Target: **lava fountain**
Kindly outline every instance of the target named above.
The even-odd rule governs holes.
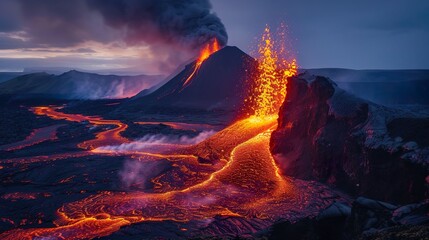
[[[157,192],[113,192],[105,191],[79,201],[64,204],[57,212],[58,218],[55,222],[56,227],[49,228],[15,229],[0,235],[4,239],[34,239],[34,237],[60,239],[88,239],[109,235],[127,225],[148,221],[163,221],[168,220],[178,222],[200,221],[205,222],[219,216],[245,219],[249,221],[253,219],[258,222],[260,228],[248,227],[253,224],[245,224],[249,231],[256,232],[283,218],[291,219],[290,215],[306,211],[316,211],[317,205],[308,200],[312,195],[311,188],[296,190],[297,186],[290,180],[282,176],[270,152],[269,145],[271,133],[276,127],[277,112],[286,95],[287,78],[297,73],[296,60],[287,61],[281,57],[282,53],[276,50],[277,43],[271,37],[270,29],[266,27],[259,46],[258,71],[253,80],[254,85],[247,102],[252,113],[250,117],[236,122],[202,142],[184,149],[177,149],[167,153],[173,159],[175,165],[182,165],[180,174],[176,174],[174,178],[158,178],[156,181],[161,191]],[[184,88],[189,84],[193,76],[207,57],[220,47],[215,39],[202,52],[195,65],[193,72],[184,83]],[[201,169],[212,170],[206,175],[200,175]],[[83,118],[98,124],[105,124],[99,120]],[[197,161],[201,158],[205,159],[204,165]],[[164,152],[160,152],[159,158],[163,159]]]
[[[297,73],[297,68],[296,59],[288,60],[284,41],[275,42],[272,37],[270,27],[266,26],[259,45],[258,52],[258,71],[252,82],[253,86],[251,90],[250,96],[247,100],[254,115],[260,117],[270,115],[277,115],[280,107],[287,95],[287,79]],[[278,34],[284,37],[284,32],[282,31]]]

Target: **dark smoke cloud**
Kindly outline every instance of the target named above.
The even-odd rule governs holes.
[[[65,0],[1,0],[0,5],[0,32],[25,32],[27,37],[34,47],[60,47],[74,46],[82,42],[93,41],[104,43],[108,43],[120,40],[132,45],[136,45],[141,43],[154,44],[176,45],[182,47],[192,48],[199,47],[213,38],[217,38],[223,45],[227,43],[227,34],[223,24],[217,16],[211,12],[211,3],[207,0],[75,0],[71,1]]]
[[[207,0],[107,0],[87,0],[90,8],[100,12],[109,26],[116,28],[126,29],[127,33],[127,40],[133,42],[141,40],[149,42],[164,41],[167,43],[179,43],[193,47],[200,46],[214,38],[217,38],[221,44],[225,45],[227,42],[227,34],[224,26],[221,21],[215,14],[211,13],[211,3]]]

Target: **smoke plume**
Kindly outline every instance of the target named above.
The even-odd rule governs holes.
[[[211,12],[211,3],[207,0],[88,0],[90,9],[100,12],[107,24],[114,28],[126,30],[126,37],[127,41],[133,43],[142,40],[148,42],[156,42],[163,41],[167,43],[175,44],[179,43],[189,47],[198,47],[206,43],[216,37],[221,45],[227,44],[227,34],[224,26],[218,17]]]
[[[54,47],[60,48],[77,47],[89,43],[100,43],[110,47],[123,48],[129,46],[137,46],[146,48],[143,58],[149,58],[157,62],[159,71],[165,73],[172,70],[195,54],[204,44],[216,37],[221,45],[226,45],[228,37],[224,25],[213,11],[209,0],[75,0],[71,1],[63,0],[1,0],[0,5],[0,48],[7,49],[30,49],[35,48],[48,49]]]
[[[120,39],[129,44],[139,44],[144,43],[157,45],[162,44],[177,45],[191,49],[199,47],[216,37],[221,45],[226,45],[228,37],[224,26],[220,19],[212,12],[209,0],[77,0],[69,1],[47,0],[19,0],[15,1],[5,0],[0,5],[0,15],[13,17],[7,17],[0,26],[0,32],[15,32],[20,33],[19,39],[23,40],[21,47],[32,47],[55,46],[61,47],[72,46],[81,42],[92,41],[107,43]],[[8,10],[13,12],[8,14]]]

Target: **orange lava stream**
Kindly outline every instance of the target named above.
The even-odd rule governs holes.
[[[58,218],[55,222],[56,227],[48,228],[16,229],[0,234],[0,239],[34,239],[35,237],[61,239],[89,239],[109,235],[124,226],[143,221],[166,221],[187,222],[191,220],[204,221],[219,216],[231,216],[251,219],[256,218],[269,220],[273,222],[286,217],[287,211],[292,209],[297,210],[310,207],[311,202],[304,200],[309,196],[302,192],[297,194],[291,181],[282,176],[271,154],[269,146],[271,133],[277,126],[277,111],[285,97],[287,77],[296,73],[296,61],[289,63],[279,59],[274,49],[268,27],[263,35],[263,42],[260,46],[261,57],[258,76],[252,97],[249,101],[253,104],[254,116],[238,121],[202,142],[193,146],[171,149],[167,151],[139,154],[156,158],[177,158],[178,163],[190,163],[197,167],[204,167],[197,160],[203,158],[212,172],[205,177],[188,181],[182,186],[158,193],[134,192],[103,192],[78,201],[64,204],[57,212]],[[83,146],[98,146],[112,142],[125,142],[118,134],[128,127],[119,121],[61,113],[50,107],[34,108],[35,114],[44,114],[56,119],[66,119],[72,121],[81,121],[86,120],[95,125],[114,124],[117,128],[97,134],[97,139],[81,144]],[[211,54],[211,50],[216,49],[217,42],[212,46],[204,50],[197,62],[194,71],[182,86],[189,85],[190,80],[204,60]],[[167,185],[174,185],[174,181],[184,182],[180,177],[166,180],[158,179],[151,179],[160,186]]]
[[[92,124],[97,126],[104,125],[115,125],[118,127],[103,131],[96,135],[96,139],[83,142],[78,145],[81,148],[89,150],[94,149],[101,146],[112,145],[128,142],[128,140],[120,135],[120,133],[126,130],[128,126],[120,121],[118,120],[106,120],[99,117],[90,116],[86,116],[78,114],[69,114],[57,111],[61,107],[44,106],[40,107],[36,107],[32,109],[35,114],[40,115],[44,115],[58,120],[60,119],[64,119],[68,121],[78,122],[87,121]]]
[[[215,39],[211,42],[205,45],[203,49],[201,50],[198,58],[196,61],[195,66],[192,72],[188,77],[183,84],[182,90],[188,86],[191,82],[193,78],[200,68],[203,62],[212,54],[221,49],[220,48],[217,38],[213,38]]]
[[[230,149],[230,153],[222,153],[229,156],[228,161],[221,169],[211,174],[209,178],[197,184],[178,190],[161,193],[148,193],[140,192],[126,193],[106,192],[92,196],[77,202],[66,204],[58,210],[59,219],[55,223],[59,226],[54,228],[26,229],[18,229],[12,230],[0,236],[5,239],[31,239],[35,237],[56,237],[62,239],[85,239],[109,235],[123,226],[138,222],[171,220],[180,222],[209,219],[218,215],[225,216],[238,216],[246,218],[279,218],[278,208],[294,199],[291,188],[287,181],[280,175],[269,150],[270,133],[276,126],[276,118],[269,117],[264,119],[250,118],[238,122],[208,139],[206,143],[195,146],[194,151],[212,143],[224,143],[216,146],[215,152]],[[242,142],[231,149],[238,140]],[[246,132],[236,131],[246,129]]]

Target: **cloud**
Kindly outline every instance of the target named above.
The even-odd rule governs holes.
[[[121,36],[119,32],[105,25],[101,16],[93,13],[88,8],[86,1],[82,0],[67,1],[45,0],[40,1],[22,0],[15,1],[20,5],[21,13],[21,25],[19,30],[27,33],[30,42],[38,46],[43,45],[50,47],[65,47],[74,46],[89,41],[93,41],[107,43],[118,39]]]
[[[21,20],[21,13],[19,4],[17,4],[17,1],[13,0],[3,0],[1,1],[0,2],[0,32],[11,32],[16,31],[21,28],[20,27],[22,23]]]
[[[77,49],[71,50],[71,52],[78,53],[96,53],[96,51],[90,48],[79,48]]]

